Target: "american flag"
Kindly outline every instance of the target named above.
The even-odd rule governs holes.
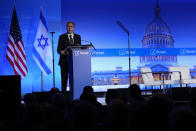
[[[16,13],[15,6],[12,14],[12,18],[10,30],[8,41],[6,56],[7,59],[11,65],[13,69],[15,74],[21,76],[21,78],[24,78],[27,74],[28,72],[26,62],[25,50],[20,29],[18,19]]]

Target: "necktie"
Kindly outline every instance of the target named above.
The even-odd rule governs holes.
[[[69,35],[70,40],[69,38],[70,41],[70,45],[73,45],[74,44],[73,39],[71,35]]]

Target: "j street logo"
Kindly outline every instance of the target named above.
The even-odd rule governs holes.
[[[182,55],[186,54],[186,49],[180,49],[180,54]]]
[[[73,54],[75,56],[79,56],[80,55],[80,51],[74,51]]]
[[[128,51],[126,50],[119,50],[119,55],[122,56],[128,55]]]
[[[165,55],[167,53],[166,50],[162,50],[154,49],[150,49],[150,55]]]
[[[74,56],[85,55],[89,55],[91,53],[88,51],[74,51],[73,54]]]
[[[196,53],[196,49],[181,49],[180,51],[180,55],[195,55]]]
[[[150,49],[150,55],[156,55],[156,50],[154,49]]]

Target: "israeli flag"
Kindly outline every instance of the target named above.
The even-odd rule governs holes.
[[[44,74],[45,75],[49,75],[52,71],[53,67],[52,58],[52,46],[50,41],[49,38],[48,27],[47,29],[46,21],[43,15],[42,10],[40,12],[40,19],[37,31],[36,37],[34,42],[33,53],[33,58],[39,67],[40,69]]]

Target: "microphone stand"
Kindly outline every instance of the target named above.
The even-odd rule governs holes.
[[[53,88],[55,88],[55,76],[54,63],[54,48],[53,44],[54,46],[53,35],[55,32],[50,32],[52,35],[52,48],[53,62]]]
[[[131,86],[131,62],[130,49],[130,43],[129,34],[130,34],[128,30],[124,27],[120,21],[116,21],[116,23],[120,26],[122,30],[126,32],[128,36],[128,44],[129,58],[129,80]]]

